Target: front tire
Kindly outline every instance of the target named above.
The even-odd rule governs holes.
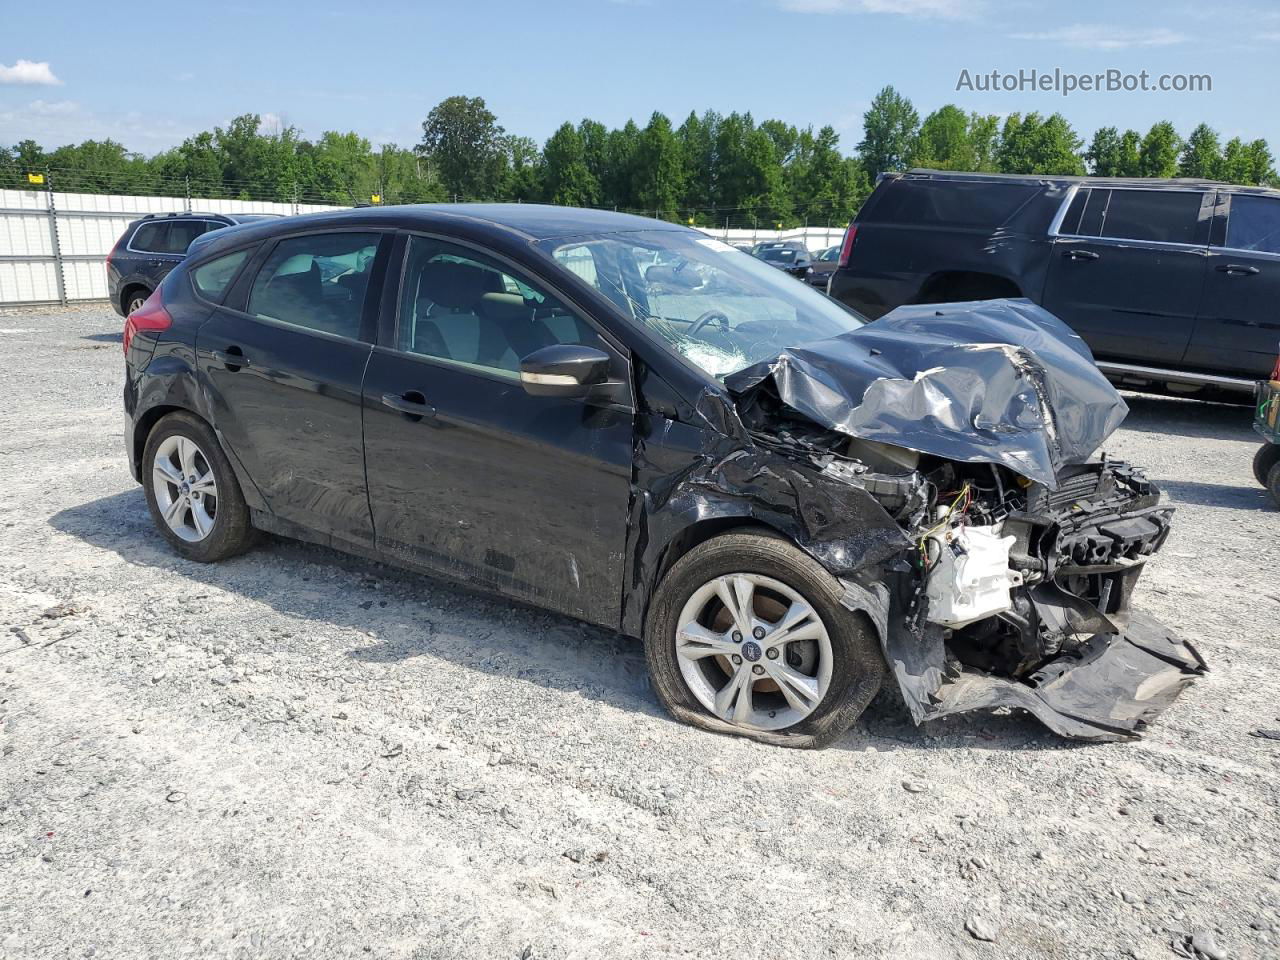
[[[234,473],[213,432],[205,422],[188,413],[173,413],[159,420],[147,438],[142,461],[143,484],[152,519],[163,536],[180,555],[199,562],[212,562],[228,558],[246,550],[254,542],[249,513]]]
[[[886,667],[872,626],[866,618],[841,606],[842,586],[821,565],[786,540],[763,532],[723,534],[695,547],[672,567],[656,589],[647,619],[644,639],[647,661],[659,699],[676,718],[702,728],[784,746],[812,748],[826,746],[849,728],[878,692]]]

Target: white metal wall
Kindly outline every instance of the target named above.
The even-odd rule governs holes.
[[[146,214],[191,211],[217,213],[275,213],[289,215],[346,208],[334,206],[173,197],[124,196],[35,191],[0,190],[0,306],[97,300],[107,297],[105,258],[130,222]],[[798,239],[814,252],[841,243],[843,229],[815,227],[780,230],[705,228],[704,233],[735,243],[752,243],[772,239]]]
[[[216,213],[275,213],[288,215],[344,208],[321,205],[171,197],[153,197],[0,190],[0,306],[106,299],[105,258],[129,223],[145,214],[194,211]]]

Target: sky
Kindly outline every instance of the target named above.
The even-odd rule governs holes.
[[[267,127],[289,123],[313,139],[326,130],[355,130],[375,144],[415,145],[430,107],[449,95],[482,96],[508,132],[544,141],[563,121],[591,117],[612,127],[662,110],[678,124],[691,110],[743,111],[800,125],[835,126],[848,153],[861,137],[862,115],[877,90],[889,83],[910,98],[922,115],[947,103],[984,113],[1062,112],[1086,139],[1100,125],[1147,129],[1155,120],[1170,119],[1184,136],[1202,119],[1227,137],[1267,138],[1280,153],[1280,119],[1274,103],[1280,74],[1280,4],[1258,0],[1218,4],[1121,0],[1042,3],[1025,0],[464,0],[351,4],[317,0],[226,5],[62,0],[55,5],[0,0],[0,145],[31,138],[46,147],[108,137],[149,155],[245,113],[259,113]],[[1213,89],[1197,92],[982,90],[983,75],[1057,70],[1080,75],[1106,73],[1207,74]]]

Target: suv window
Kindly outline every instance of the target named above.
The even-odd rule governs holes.
[[[1247,195],[1232,195],[1227,230],[1226,246],[1237,249],[1280,254],[1280,199]]]
[[[360,336],[364,299],[380,236],[374,233],[327,233],[280,240],[254,279],[246,309],[249,313],[307,328],[356,339]]]
[[[859,217],[859,221],[901,224],[942,224],[965,227],[993,227],[1006,221],[1028,201],[1041,192],[1042,187],[1034,184],[975,182],[902,178],[889,184],[874,207]]]
[[[579,343],[605,348],[603,340],[592,327],[536,283],[477,252],[441,241],[413,236],[410,243],[399,312],[398,347],[404,351],[516,378],[521,360],[541,347],[561,343]]]
[[[153,252],[160,253],[167,252],[167,240],[169,223],[165,222],[148,222],[139,226],[133,235],[128,246],[133,250],[141,252]]]
[[[1196,243],[1199,232],[1199,218],[1203,196],[1201,192],[1112,189],[1103,215],[1102,236],[1112,238],[1145,241],[1190,244]]]
[[[194,239],[210,229],[208,221],[198,220],[176,220],[169,223],[166,241],[166,248],[163,252],[174,254],[185,254],[190,244]]]

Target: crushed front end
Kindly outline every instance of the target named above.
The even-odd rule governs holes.
[[[1060,735],[1110,741],[1134,737],[1207,668],[1193,647],[1150,618],[1130,610],[1136,581],[1168,537],[1173,509],[1143,472],[1124,462],[1090,456],[1125,414],[1124,403],[1093,365],[1085,347],[1054,318],[1026,302],[1001,301],[941,308],[901,308],[855,334],[797,349],[738,379],[736,401],[745,427],[755,444],[815,472],[828,490],[844,486],[850,498],[874,499],[904,532],[902,549],[837,571],[848,588],[847,606],[865,612],[877,625],[888,663],[916,722],[974,709],[1019,708],[1031,713]]]

